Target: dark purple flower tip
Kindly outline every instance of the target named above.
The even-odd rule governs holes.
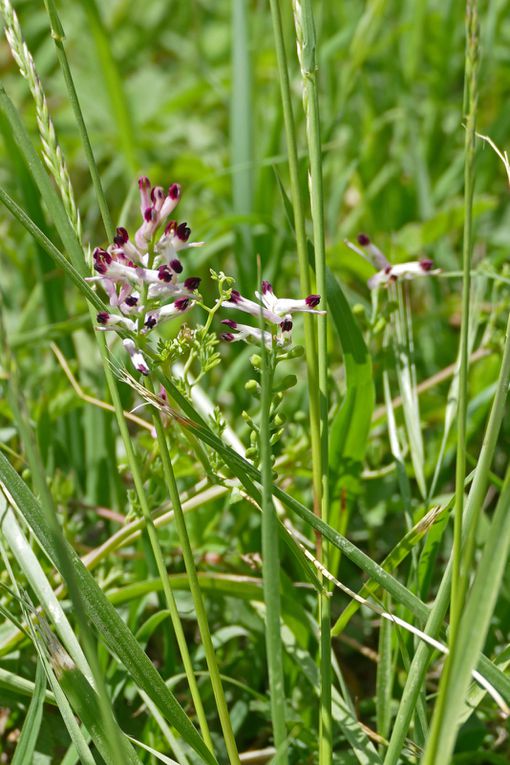
[[[306,304],[309,308],[313,308],[317,306],[320,302],[321,298],[320,295],[315,294],[311,294],[305,298],[305,302]]]
[[[110,314],[107,312],[99,312],[96,318],[98,323],[102,325],[107,325],[110,318]]]
[[[197,290],[202,280],[198,277],[189,277],[184,281],[184,285],[187,290],[192,291]]]
[[[421,268],[424,272],[428,272],[433,269],[434,265],[434,262],[430,259],[422,259],[418,262]]]
[[[159,280],[169,283],[172,281],[173,273],[168,267],[167,265],[161,265],[158,270],[158,276]]]
[[[237,323],[234,321],[230,319],[225,319],[221,321],[221,324],[225,325],[231,328],[232,329],[236,329],[237,327]]]
[[[109,264],[111,261],[111,257],[109,253],[104,249],[97,246],[93,252],[93,255],[94,259],[105,259]]]
[[[272,284],[268,281],[264,280],[263,282],[262,280],[262,293],[265,294],[269,292],[269,293],[273,293],[273,291]]]
[[[178,298],[174,303],[175,308],[179,311],[185,311],[188,307],[190,303],[190,299],[188,298]]]
[[[164,232],[164,234],[168,236],[169,235],[175,233],[175,232],[177,228],[177,221],[173,220],[170,220],[166,226]]]
[[[235,338],[234,334],[232,333],[226,332],[220,334],[220,339],[227,342],[233,342]]]
[[[124,227],[117,227],[116,231],[116,235],[115,235],[113,240],[116,245],[121,246],[126,243],[129,239],[129,235],[127,231]]]
[[[153,220],[154,212],[153,207],[149,207],[145,209],[144,214],[144,219],[146,222],[150,222]]]
[[[149,178],[145,176],[143,176],[139,178],[138,183],[140,189],[144,189],[145,190],[150,188],[151,184]]]
[[[239,291],[235,289],[231,290],[230,302],[237,304],[238,303],[242,302],[242,297]]]
[[[183,267],[181,262],[177,259],[172,259],[174,260],[170,261],[170,266],[175,273],[180,273],[183,271]]]
[[[188,227],[186,222],[182,222],[184,223],[179,224],[176,229],[175,234],[180,240],[184,242],[188,241],[192,230]]]
[[[293,322],[289,319],[285,319],[281,322],[280,327],[283,333],[284,332],[289,332],[292,330],[293,326]]]
[[[165,195],[164,189],[160,186],[157,186],[152,188],[151,193],[151,199],[154,204],[158,199],[160,200],[164,199]]]
[[[180,199],[181,193],[181,188],[179,184],[175,183],[171,185],[170,186],[168,190],[168,196],[173,200],[175,200]]]
[[[149,372],[146,366],[142,364],[139,364],[136,368],[140,373],[146,376],[150,373]]]
[[[112,261],[111,255],[105,250],[101,248],[96,248],[93,253],[94,263],[94,269],[99,273],[103,275],[107,273],[108,268],[107,267]]]
[[[125,301],[125,302],[128,306],[133,307],[137,305],[138,303],[138,298],[135,296],[128,296]]]
[[[157,319],[153,316],[149,316],[145,322],[145,326],[149,329],[151,329],[155,327],[157,323]]]
[[[370,243],[370,239],[366,234],[362,233],[361,233],[357,236],[357,240],[360,245],[364,247],[368,246]]]

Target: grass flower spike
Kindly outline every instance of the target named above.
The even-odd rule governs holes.
[[[88,281],[100,283],[108,295],[110,306],[119,312],[101,312],[97,314],[98,330],[127,331],[137,335],[137,339],[125,339],[124,344],[137,371],[147,375],[148,369],[140,348],[144,343],[144,336],[162,322],[180,316],[193,308],[200,280],[197,276],[178,281],[184,268],[176,253],[194,245],[189,242],[191,231],[187,223],[167,222],[167,218],[174,210],[180,199],[181,193],[179,184],[172,184],[166,194],[162,187],[151,187],[148,177],[141,177],[139,183],[143,221],[132,241],[126,228],[118,226],[112,244],[105,249],[98,247],[93,251],[93,265],[97,275],[88,277]],[[158,237],[158,232],[164,224],[164,232]]]

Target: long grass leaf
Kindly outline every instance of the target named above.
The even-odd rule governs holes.
[[[12,765],[25,765],[33,760],[42,720],[44,701],[45,701],[46,679],[42,664],[39,661],[37,664],[33,696],[28,710],[26,715],[14,755],[11,761]]]
[[[93,623],[112,652],[117,655],[139,687],[145,690],[183,737],[202,757],[208,763],[216,765],[216,760],[206,747],[188,718],[130,631],[117,613],[91,575],[83,565],[74,551],[69,546],[69,552],[77,580],[79,584],[89,620]],[[53,540],[40,507],[33,495],[2,453],[0,453],[0,480],[25,519],[41,548],[48,556],[53,564],[58,568],[58,557]]]

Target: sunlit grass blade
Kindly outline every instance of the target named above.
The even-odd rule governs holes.
[[[25,537],[11,508],[8,507],[4,496],[0,493],[0,529],[20,567],[38,598],[41,606],[51,619],[55,625],[56,630],[66,649],[88,680],[93,683],[93,676],[84,654],[73,630],[34,552]]]
[[[144,689],[182,736],[202,757],[208,763],[216,765],[216,761],[205,745],[193,726],[132,634],[117,613],[91,575],[85,568],[72,549],[68,548],[69,553],[82,595],[88,618],[95,626],[112,652],[119,658],[140,688]],[[58,558],[53,540],[41,510],[36,500],[26,485],[14,470],[2,453],[0,453],[0,480],[25,519],[41,548],[58,569]]]

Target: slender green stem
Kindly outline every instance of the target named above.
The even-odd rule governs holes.
[[[195,607],[197,621],[200,632],[224,738],[230,763],[236,765],[240,765],[240,762],[234,735],[213,645],[205,607],[200,587],[183,511],[165,433],[160,415],[155,412],[154,421],[166,485],[172,502],[175,516],[175,523],[181,546],[184,562]]]
[[[463,243],[463,283],[459,373],[459,391],[457,415],[456,495],[454,513],[454,529],[450,623],[450,645],[452,649],[456,641],[458,623],[461,616],[466,587],[466,578],[462,563],[462,525],[464,505],[464,482],[466,467],[466,440],[468,363],[469,359],[468,346],[470,301],[471,263],[473,244],[473,228],[472,224],[474,185],[474,169],[477,105],[478,29],[477,0],[467,0],[466,9],[465,105],[466,119],[464,183],[464,207],[465,213]]]
[[[146,526],[158,573],[161,579],[165,597],[189,685],[201,731],[207,746],[212,751],[212,743],[206,717],[192,665],[183,629],[173,593],[170,584],[157,532],[144,489],[142,477],[129,433],[124,415],[116,380],[110,367],[108,356],[108,349],[103,334],[98,337],[98,342],[103,361],[106,378],[115,412],[118,425],[124,445],[136,492]]]
[[[321,136],[318,84],[318,69],[316,53],[316,35],[311,0],[293,1],[298,54],[304,86],[303,96],[310,164],[310,192],[314,247],[316,283],[324,307],[326,307],[326,265]],[[332,701],[331,694],[332,680],[331,657],[331,602],[327,593],[319,598],[319,621],[321,629],[320,650],[321,686],[321,698],[319,759],[320,765],[329,765],[332,760]],[[320,503],[322,521],[329,522],[328,440],[328,375],[327,352],[327,315],[318,317],[318,333],[317,360],[319,391],[320,445],[320,477],[320,493],[316,500]],[[322,542],[322,562],[328,569],[328,555],[327,542]]]
[[[468,537],[476,526],[477,519],[483,503],[489,480],[490,468],[505,410],[505,406],[510,380],[510,314],[506,330],[506,338],[497,387],[473,480],[466,504],[464,518],[464,538]],[[383,765],[397,765],[401,751],[419,694],[425,680],[425,676],[431,653],[428,646],[421,644],[417,647],[408,675],[390,742]],[[436,637],[439,633],[449,604],[452,572],[452,564],[451,559],[444,575],[424,631],[432,637]]]
[[[58,58],[64,78],[69,98],[80,134],[94,189],[107,236],[110,241],[113,237],[114,227],[102,186],[99,173],[86,127],[67,58],[63,42],[65,38],[65,34],[59,18],[54,0],[44,0],[50,21],[52,37],[55,43]]]
[[[260,443],[262,494],[262,571],[264,598],[266,609],[265,629],[271,711],[274,742],[276,750],[275,765],[284,765],[288,762],[286,725],[285,718],[285,696],[281,631],[280,586],[280,564],[278,522],[272,496],[272,487],[273,475],[270,422],[270,413],[275,362],[271,351],[267,349],[262,340],[261,345],[262,366],[261,373]]]
[[[428,765],[433,765],[437,758],[452,669],[455,664],[459,625],[461,621],[468,580],[462,558],[464,502],[464,483],[466,467],[467,411],[467,392],[469,349],[469,328],[471,269],[471,261],[473,245],[472,214],[474,187],[474,169],[477,102],[478,28],[477,0],[467,0],[466,11],[465,103],[466,119],[464,183],[463,287],[461,331],[459,361],[459,392],[457,414],[456,489],[454,513],[454,532],[452,558],[449,646],[450,652],[444,667],[434,710],[433,721],[427,745],[425,761]],[[481,507],[479,505],[472,521],[474,529]]]
[[[290,85],[280,6],[280,0],[270,0],[272,18],[285,128],[289,167],[292,204],[293,208],[299,271],[301,289],[304,294],[310,294],[310,280],[303,200],[300,186],[296,131],[294,120]],[[316,341],[312,316],[305,315],[305,341],[310,412],[310,422],[313,464],[314,498],[314,510],[320,515],[321,476],[321,450]]]

